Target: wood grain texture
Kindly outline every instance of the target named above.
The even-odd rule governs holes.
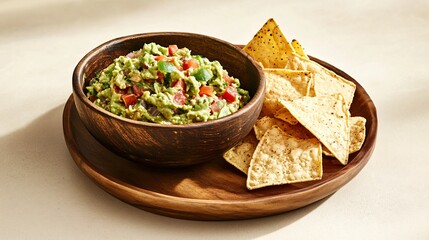
[[[261,110],[265,88],[265,77],[260,66],[247,54],[238,47],[224,41],[203,35],[188,33],[164,32],[160,33],[149,33],[132,35],[119,38],[106,42],[88,53],[77,65],[73,74],[73,94],[78,113],[84,124],[91,134],[111,150],[127,158],[159,166],[185,166],[207,161],[220,156],[223,152],[235,145],[249,133]],[[234,114],[210,122],[179,125],[171,125],[141,122],[119,117],[105,110],[98,107],[87,99],[83,90],[95,73],[110,65],[115,58],[128,53],[142,48],[143,44],[152,42],[165,46],[176,43],[180,48],[185,47],[190,49],[194,55],[201,55],[213,61],[217,60],[233,76],[240,79],[241,87],[249,91],[251,98],[250,102]]]
[[[323,168],[324,172],[323,179],[317,181],[269,187],[251,191],[245,188],[246,176],[225,161],[220,157],[216,157],[211,161],[192,166],[180,168],[166,168],[152,167],[136,162],[127,160],[115,154],[105,147],[92,136],[85,127],[79,117],[71,96],[65,107],[63,117],[64,136],[71,155],[76,164],[90,179],[107,192],[121,200],[138,208],[154,213],[177,218],[197,220],[230,220],[254,218],[278,214],[308,205],[326,197],[338,190],[359,173],[369,160],[375,147],[377,132],[377,115],[375,106],[370,97],[362,87],[352,78],[342,71],[316,58],[311,58],[334,71],[340,75],[356,83],[357,87],[355,98],[351,108],[352,116],[364,116],[367,120],[366,130],[367,136],[361,150],[351,155],[348,165],[344,166],[332,158],[324,158]]]

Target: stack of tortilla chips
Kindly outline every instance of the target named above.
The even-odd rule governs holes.
[[[267,79],[265,96],[262,112],[251,133],[236,146],[226,152],[224,158],[247,175],[247,188],[250,190],[268,186],[316,180],[321,179],[323,174],[322,163],[323,155],[336,157],[343,165],[347,164],[349,154],[358,151],[364,142],[366,120],[362,117],[352,117],[349,111],[356,87],[354,83],[343,78],[332,71],[311,60],[305,53],[297,40],[289,42],[273,19],[269,19],[246,46],[244,50],[263,66]]]

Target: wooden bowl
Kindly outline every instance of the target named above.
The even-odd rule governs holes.
[[[76,67],[73,73],[73,97],[80,118],[90,133],[100,142],[111,150],[126,158],[158,166],[185,166],[199,163],[217,158],[228,149],[236,144],[250,132],[261,110],[265,88],[265,77],[260,66],[240,48],[224,41],[211,37],[197,34],[173,32],[139,34],[117,38],[102,44],[86,54]],[[240,79],[241,87],[249,91],[251,99],[244,107],[235,113],[220,119],[207,122],[178,125],[169,125],[136,121],[117,116],[97,106],[87,99],[84,90],[90,80],[94,77],[96,72],[105,68],[117,57],[139,49],[146,43],[154,42],[163,46],[167,46],[171,44],[189,48],[193,54],[205,56],[212,61],[218,60],[225,69],[233,76]]]

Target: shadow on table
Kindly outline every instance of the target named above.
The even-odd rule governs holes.
[[[76,166],[70,156],[64,141],[62,125],[62,116],[64,105],[60,105],[48,111],[23,128],[0,138],[0,149],[3,155],[8,157],[3,162],[0,172],[26,179],[22,182],[28,183],[31,187],[16,186],[23,189],[37,192],[43,187],[43,195],[36,200],[41,202],[45,199],[58,199],[57,201],[68,197],[70,202],[62,204],[75,204],[72,208],[78,211],[76,219],[97,213],[106,217],[111,218],[113,222],[121,222],[121,226],[114,230],[114,234],[120,234],[121,230],[136,229],[150,235],[161,236],[171,236],[177,232],[179,235],[178,240],[181,236],[188,238],[205,236],[205,239],[215,239],[224,238],[247,239],[266,235],[288,226],[313,211],[326,200],[322,200],[302,208],[278,215],[250,220],[230,221],[193,221],[177,219],[161,216],[143,211],[122,202],[106,193],[89,180]]]
[[[16,177],[16,184],[28,184],[28,186],[41,187],[48,189],[53,181],[57,183],[63,179],[67,179],[69,176],[68,172],[64,172],[64,169],[69,169],[73,164],[68,153],[63,137],[62,124],[62,112],[65,105],[60,105],[44,113],[26,126],[16,131],[0,137],[0,150],[3,157],[0,172],[9,173],[11,177]],[[44,185],[38,186],[40,184]]]

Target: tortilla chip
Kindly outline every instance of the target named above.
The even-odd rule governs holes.
[[[366,120],[364,117],[356,116],[355,117],[351,117],[349,120],[350,130],[350,146],[349,153],[353,153],[359,151],[361,148],[365,140],[366,134]]]
[[[224,153],[223,158],[228,162],[244,173],[247,174],[249,166],[250,166],[250,161],[258,143],[254,133],[252,132],[251,132],[238,144]]]
[[[256,139],[260,140],[266,132],[272,128],[273,126],[277,126],[281,129],[286,133],[296,138],[302,139],[313,138],[315,137],[306,129],[301,125],[292,125],[279,119],[274,118],[266,116],[257,120],[254,126],[254,130],[256,137]]]
[[[323,174],[322,165],[322,152],[320,143],[316,138],[306,140],[298,139],[284,132],[279,127],[275,126],[264,134],[253,155],[250,165],[246,184],[248,189],[251,190],[263,187],[277,185],[316,180],[321,179]]]
[[[273,116],[278,110],[282,108],[278,101],[279,99],[290,100],[296,99],[309,94],[311,83],[312,85],[312,76],[310,72],[306,71],[300,71],[284,69],[265,69],[264,71],[266,78],[266,88],[265,95],[262,112],[262,116]]]
[[[310,59],[309,58],[305,52],[304,51],[301,45],[298,41],[299,40],[293,39],[291,43],[292,46],[295,52],[302,57],[306,59]]]
[[[350,140],[349,113],[344,98],[340,93],[335,95],[327,96],[305,97],[291,101],[280,101],[302,125],[310,131],[343,165],[346,165],[348,161]]]
[[[366,132],[366,119],[363,117],[358,116],[354,117],[350,117],[349,119],[350,131],[350,139],[349,154],[356,152],[360,150],[365,140]],[[322,147],[323,154],[327,156],[333,156],[333,155],[329,150],[324,147]]]
[[[315,62],[304,58],[295,53],[293,53],[289,56],[289,60],[286,68],[296,70],[304,70],[309,71],[313,73],[314,83],[314,90],[315,96],[323,96],[335,94],[340,93],[345,97],[346,105],[348,110],[353,100],[354,95],[356,86],[353,82],[349,81],[330,70]]]
[[[243,49],[245,51],[257,61],[262,63],[264,68],[283,68],[287,65],[288,57],[294,50],[281,31],[278,25],[274,20],[275,19],[270,18],[256,34],[253,38]]]
[[[310,92],[310,88],[312,85],[313,81],[313,77],[311,71],[295,70],[286,69],[272,68],[265,68],[264,71],[266,73],[271,73],[281,77],[285,79],[290,82],[292,86],[300,95],[301,96],[308,96]]]
[[[299,123],[297,119],[290,113],[288,109],[284,108],[280,108],[274,115],[274,117],[288,123],[292,125],[295,125]]]

